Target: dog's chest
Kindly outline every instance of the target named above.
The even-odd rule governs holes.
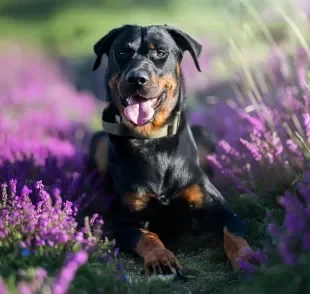
[[[130,190],[143,190],[158,194],[162,192],[161,190],[164,184],[170,184],[173,179],[171,176],[171,172],[174,168],[174,160],[175,154],[164,149],[161,149],[160,146],[155,145],[143,146],[138,146],[130,146],[127,151],[121,154],[115,150],[110,150],[109,158],[112,175],[123,188],[121,189]]]
[[[174,139],[143,142],[136,140],[129,141],[109,147],[109,168],[111,172],[115,188],[119,195],[123,195],[129,192],[135,192],[139,194],[148,193],[163,201],[167,201],[167,196],[170,198],[174,196],[173,194],[189,182],[193,173],[191,172],[192,168],[196,163],[195,159],[197,155],[195,148],[186,138],[182,136]]]

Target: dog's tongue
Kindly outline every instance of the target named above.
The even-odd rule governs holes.
[[[151,100],[147,100],[141,97],[137,96],[133,96],[130,100],[130,105],[126,106],[124,112],[128,120],[137,125],[142,125],[148,121],[153,117],[154,113],[154,109],[152,108],[152,104]]]

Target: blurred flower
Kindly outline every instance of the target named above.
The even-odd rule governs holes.
[[[302,96],[293,83],[291,75],[284,71],[286,60],[285,56],[280,56],[273,54],[273,62],[267,64],[269,65],[271,81],[274,77],[274,89],[262,96],[262,101],[257,101],[257,105],[253,104],[253,99],[245,95],[242,103],[237,101],[220,102],[204,107],[200,107],[199,111],[192,112],[189,118],[191,123],[198,124],[205,126],[214,134],[218,142],[215,154],[208,154],[206,159],[217,172],[214,182],[225,193],[231,193],[231,188],[246,193],[254,195],[261,191],[275,194],[283,192],[306,167],[309,152],[310,140],[310,121],[309,116],[310,94],[309,90],[304,89]],[[305,79],[309,62],[305,56],[300,55],[294,59],[295,72],[300,80]],[[283,73],[280,79],[279,72]]]
[[[87,261],[88,257],[87,253],[85,251],[81,251],[72,255],[65,266],[62,268],[58,276],[55,280],[52,287],[53,293],[62,294],[66,294],[70,284],[70,282],[73,280],[77,270],[81,266]]]
[[[2,294],[6,294],[10,293],[8,291],[8,289],[6,285],[2,279],[1,278],[0,276],[0,293]]]
[[[310,253],[310,203],[310,186],[308,180],[308,173],[305,173],[302,179],[296,184],[297,190],[295,193],[286,191],[283,196],[279,199],[279,203],[283,206],[285,214],[283,224],[279,225],[274,223],[268,225],[268,232],[275,242],[274,244],[275,248],[265,248],[267,252],[258,251],[254,253],[260,264],[268,265],[268,257],[272,256],[272,260],[277,254],[280,258],[279,262],[295,268],[300,265],[302,255]],[[252,273],[258,270],[259,268],[250,262],[241,261],[240,266],[246,272]],[[299,193],[302,198],[297,197]]]
[[[68,79],[63,75],[56,61],[49,58],[36,50],[20,46],[12,46],[8,57],[8,52],[2,51],[0,55],[0,63],[10,69],[10,73],[2,71],[0,75],[0,95],[1,99],[0,120],[0,163],[22,161],[26,158],[33,158],[37,165],[44,165],[46,158],[50,155],[56,156],[60,159],[75,156],[77,148],[81,149],[89,121],[96,111],[96,102],[94,97],[87,93],[80,93],[75,90]]]

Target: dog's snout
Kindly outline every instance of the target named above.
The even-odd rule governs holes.
[[[149,76],[148,76],[147,72],[139,70],[132,70],[128,72],[126,76],[126,81],[128,84],[132,84],[138,86],[143,86],[147,84],[149,80]]]

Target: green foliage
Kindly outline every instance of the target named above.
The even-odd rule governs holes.
[[[308,254],[303,256],[303,263],[301,267],[297,268],[293,268],[287,265],[282,264],[277,264],[261,269],[255,276],[245,283],[241,283],[236,287],[223,293],[241,294],[245,293],[262,294],[288,294],[305,293],[309,293],[310,289],[309,271],[310,269],[310,255]]]

